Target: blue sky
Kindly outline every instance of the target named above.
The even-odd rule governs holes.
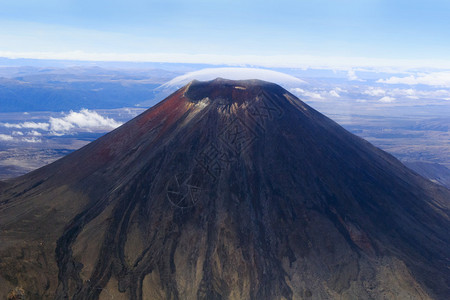
[[[150,60],[158,54],[157,59],[192,56],[198,61],[207,54],[219,63],[221,59],[227,62],[227,56],[242,57],[235,62],[245,62],[245,57],[254,56],[263,61],[265,57],[276,56],[287,61],[298,57],[334,60],[360,58],[393,61],[399,60],[429,62],[433,66],[450,61],[450,1],[420,1],[348,0],[270,1],[198,0],[184,1],[176,0],[154,1],[130,0],[126,1],[110,0],[87,1],[83,0],[26,0],[0,1],[0,56],[11,56],[25,54],[38,57],[40,53],[70,53],[74,56],[100,58],[102,54],[108,53],[111,59],[118,58],[126,60],[134,55],[135,59]]]

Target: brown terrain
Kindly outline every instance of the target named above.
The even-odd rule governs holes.
[[[419,176],[390,155],[348,132],[277,85],[260,81],[233,81],[217,79],[209,82],[192,82],[144,113],[103,137],[51,164],[20,177],[0,184],[0,299],[24,296],[28,299],[450,299],[450,224],[449,215],[450,191]]]

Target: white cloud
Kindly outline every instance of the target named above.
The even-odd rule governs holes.
[[[418,99],[420,98],[419,95],[425,96],[431,92],[431,93],[434,91],[425,91],[427,92],[421,91],[417,91],[413,89],[394,89],[389,91],[389,95],[396,97],[402,97],[412,99]]]
[[[4,134],[0,134],[0,141],[13,141],[14,139],[12,136]]]
[[[317,92],[309,91],[299,88],[293,88],[289,90],[300,97],[304,97],[312,99],[322,99],[322,95],[321,94]]]
[[[377,97],[385,95],[386,91],[380,88],[369,87],[368,89],[363,92],[363,94],[365,94],[371,96]]]
[[[70,111],[70,113],[61,118],[57,118],[51,117],[49,121],[50,132],[56,135],[58,135],[70,132],[74,130],[81,131],[108,131],[116,128],[123,123],[118,122],[113,119],[99,115],[97,112],[86,109],[83,109],[79,112]]]
[[[0,123],[0,125],[5,127],[7,128],[11,128],[24,129],[22,128],[31,129],[36,129],[47,130],[49,129],[49,125],[48,123],[44,123],[38,122],[40,123],[32,122],[24,122],[22,123],[16,123],[18,124],[10,123]]]
[[[322,99],[322,95],[319,93],[313,92],[309,92],[307,91],[303,94],[307,97],[314,99]]]
[[[74,128],[76,126],[63,118],[55,118],[51,117],[50,119],[51,131],[56,133],[57,132],[67,132]]]
[[[416,85],[420,84],[433,86],[450,87],[450,71],[445,71],[445,72],[423,73],[416,75],[412,75],[405,77],[393,77],[386,79],[380,79],[376,82],[382,83],[391,84],[399,84]]]
[[[43,141],[39,138],[33,137],[25,137],[27,138],[22,138],[23,143],[24,142],[31,143],[39,143]]]
[[[340,96],[336,90],[332,90],[328,93],[333,97],[338,97],[336,98],[340,97]]]
[[[398,88],[390,89],[384,89],[377,87],[370,87],[361,93],[374,97],[383,97],[385,96],[397,99],[410,99],[414,100],[421,99],[425,100],[429,99],[440,100],[450,100],[450,90],[442,89],[436,89],[420,90],[411,88],[405,89]]]
[[[28,131],[27,135],[36,136],[41,136],[43,135],[39,132],[35,130],[33,130],[29,132]]]
[[[386,96],[382,97],[380,100],[379,98],[379,102],[387,103],[391,103],[395,101],[396,99],[392,97],[389,96]]]
[[[91,132],[95,131],[100,132],[105,132],[116,128],[123,124],[110,118],[102,116],[95,111],[92,111],[87,109],[83,109],[78,112],[71,111],[67,114],[62,113],[63,116],[58,118],[54,117],[50,117],[48,123],[44,122],[3,123],[0,123],[0,125],[7,128],[24,129],[34,129],[25,133],[26,135],[36,137],[43,134],[35,129],[49,132],[53,135],[60,135],[69,134],[75,132]],[[22,140],[26,142],[38,142],[38,139],[34,138],[23,138]],[[20,131],[13,131],[12,134],[17,136],[19,135],[23,136],[25,134]]]
[[[358,80],[358,77],[356,75],[354,70],[349,70],[347,75],[348,79],[352,81],[357,80]]]
[[[356,75],[355,70],[352,69],[348,70],[347,75],[347,76],[350,81],[358,81],[363,82],[366,80],[361,79]]]
[[[300,97],[303,97],[311,99],[325,99],[330,97],[339,98],[341,97],[339,93],[344,92],[348,92],[338,87],[331,90],[323,90],[325,89],[319,90],[310,91],[300,88],[291,88],[290,91]]]
[[[305,90],[300,88],[291,88],[290,91],[294,93],[298,93],[300,94],[305,92]]]
[[[296,77],[279,72],[271,70],[255,68],[207,68],[201,70],[188,73],[177,77],[164,84],[161,88],[178,88],[195,79],[204,81],[207,80],[212,80],[219,77],[234,80],[257,79],[273,82],[286,87],[290,87],[298,85],[306,84],[306,82]]]

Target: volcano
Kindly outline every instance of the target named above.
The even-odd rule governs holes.
[[[423,178],[400,163],[397,159],[344,129],[276,84],[255,80],[235,81],[218,79],[207,82],[193,81],[139,116],[81,149],[47,166],[0,185],[0,299],[22,294],[31,299],[338,299],[450,299],[450,254],[449,213],[450,191]]]

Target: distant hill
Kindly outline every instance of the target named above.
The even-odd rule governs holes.
[[[158,69],[142,70],[138,71],[114,70],[94,67],[52,68],[22,67],[5,67],[0,69],[0,112],[47,111],[60,111],[75,110],[83,108],[94,109],[107,109],[138,105],[140,103],[153,99],[154,95],[154,89],[178,74]]]

